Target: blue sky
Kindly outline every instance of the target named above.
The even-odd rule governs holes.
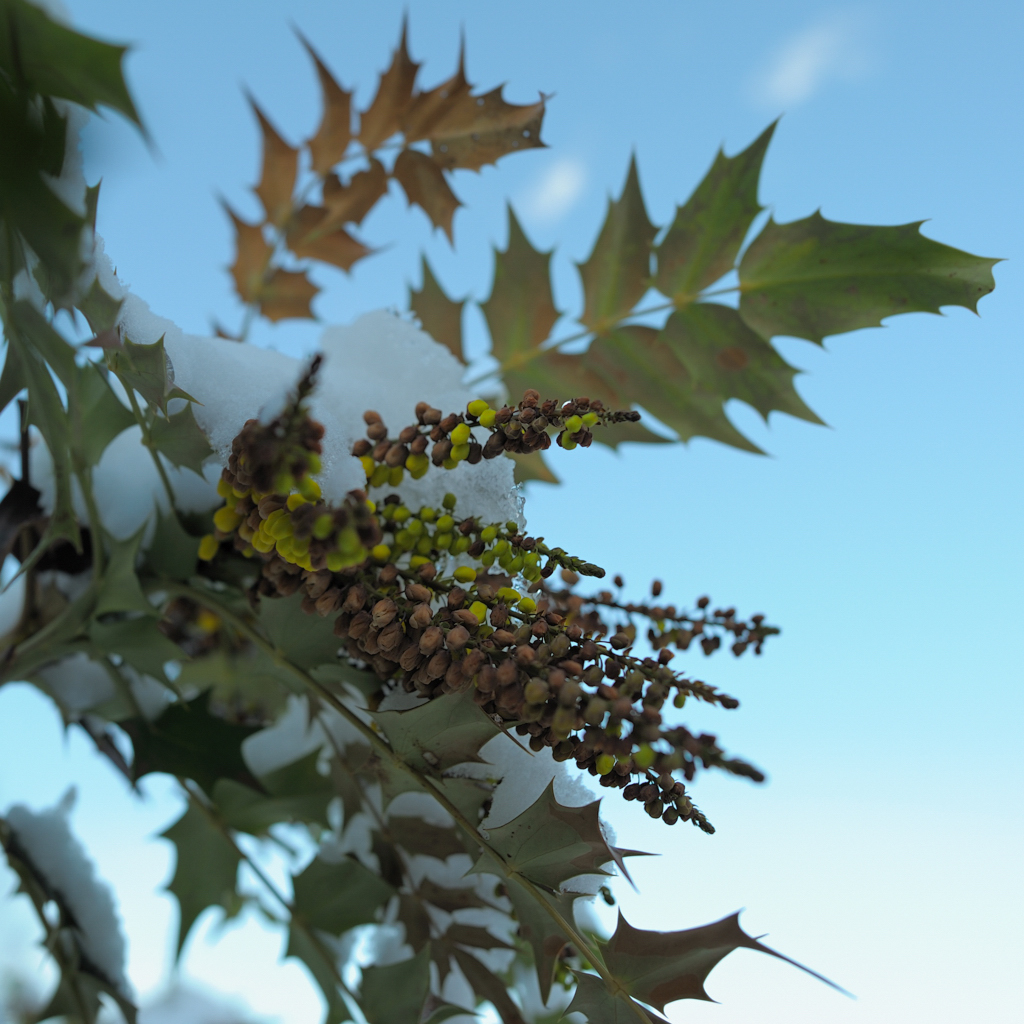
[[[779,350],[806,373],[797,385],[827,429],[775,415],[767,427],[742,405],[729,412],[771,456],[762,459],[699,440],[685,447],[596,451],[559,461],[562,488],[536,487],[527,501],[531,528],[624,575],[635,596],[656,576],[682,602],[705,592],[784,627],[761,659],[693,658],[693,671],[741,697],[743,708],[699,720],[769,772],[765,787],[709,777],[696,792],[719,834],[654,826],[631,805],[608,804],[621,842],[664,855],[635,864],[640,896],[620,887],[623,908],[635,925],[668,929],[700,924],[744,906],[747,927],[857,993],[853,1002],[769,959],[738,953],[715,972],[708,989],[722,1005],[677,1003],[671,1020],[737,1024],[1008,1020],[1019,999],[1010,982],[1019,963],[1021,820],[1021,383],[1022,67],[1018,50],[1024,15],[1007,2],[863,4],[469,2],[409,2],[411,45],[428,84],[450,75],[464,28],[470,79],[487,88],[504,81],[513,102],[554,93],[544,131],[550,147],[457,179],[456,250],[395,195],[365,222],[364,238],[386,249],[345,276],[326,271],[317,312],[329,324],[381,306],[402,306],[424,250],[451,293],[487,297],[493,244],[504,246],[506,197],[538,247],[555,247],[559,308],[579,309],[580,292],[572,261],[584,259],[634,150],[652,219],[665,225],[722,146],[734,153],[783,112],[764,170],[761,197],[779,221],[821,210],[829,219],[888,224],[926,219],[928,236],[982,255],[1007,258],[978,317],[960,309],[908,316],[817,346],[781,338]],[[319,117],[315,79],[288,25],[296,23],[364,103],[396,40],[403,3],[233,2],[162,4],[68,0],[80,27],[136,46],[126,65],[156,152],[113,119],[90,132],[88,169],[104,180],[98,223],[121,275],[159,312],[198,334],[240,316],[225,272],[232,241],[217,196],[250,213],[259,142],[242,90],[249,87],[287,138],[309,134]],[[163,949],[174,914],[156,890],[171,869],[165,844],[149,841],[177,812],[158,782],[138,804],[76,738],[64,743],[54,714],[22,687],[0,691],[0,807],[17,798],[45,805],[76,780],[82,789],[75,823],[119,897],[130,934],[133,978],[144,993],[158,990],[167,975]],[[317,1003],[296,966],[272,967],[279,946],[249,922],[230,926],[219,945],[207,945],[208,921],[186,955],[185,972],[288,1024],[314,1019]],[[320,326],[293,322],[257,330],[256,341],[294,352],[314,347]],[[0,924],[0,955],[13,959],[15,924]],[[482,344],[482,320],[474,310],[466,322],[473,344]]]

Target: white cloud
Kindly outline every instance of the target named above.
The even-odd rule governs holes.
[[[586,167],[580,160],[570,157],[562,157],[551,164],[527,194],[521,205],[522,212],[530,219],[537,221],[555,221],[566,213],[582,194],[586,183]]]
[[[790,38],[776,52],[768,67],[757,79],[754,87],[757,100],[768,105],[790,107],[807,100],[831,80],[854,80],[863,76],[870,66],[864,38],[864,19],[850,12],[834,13],[819,20]]]

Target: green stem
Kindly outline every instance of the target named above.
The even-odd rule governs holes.
[[[161,480],[167,496],[172,514],[176,514],[175,497],[169,478],[163,465],[158,452],[152,442],[151,430],[142,413],[135,395],[134,390],[130,387],[126,387],[133,414],[142,432],[142,443],[149,450]]]

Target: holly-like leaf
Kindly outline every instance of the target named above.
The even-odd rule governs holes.
[[[154,446],[176,466],[188,468],[202,477],[203,464],[213,453],[206,436],[195,420],[191,404],[187,404],[183,409],[167,418],[157,417],[151,427],[151,435]]]
[[[562,883],[581,874],[611,874],[602,866],[618,859],[602,833],[598,814],[599,800],[580,807],[566,807],[555,800],[553,780],[541,796],[525,811],[503,826],[488,829],[490,846],[501,854],[509,871],[518,872],[535,882],[557,892]],[[495,873],[495,861],[483,853],[472,871],[476,873]]]
[[[391,174],[404,188],[409,205],[419,205],[429,217],[434,227],[444,231],[450,243],[453,243],[452,221],[455,211],[462,205],[451,189],[442,171],[432,159],[419,151],[411,149],[403,149],[398,155]]]
[[[261,314],[273,322],[291,318],[315,319],[311,309],[311,301],[321,290],[309,280],[305,272],[288,271],[279,268],[274,270],[261,289],[259,302]]]
[[[429,942],[414,957],[389,966],[364,968],[360,1002],[369,1024],[421,1024],[422,1012],[429,990],[431,952]]]
[[[465,47],[463,39],[460,45],[459,62],[455,74],[429,91],[416,93],[402,123],[402,131],[407,143],[428,138],[431,131],[440,119],[468,95],[472,89],[465,76]]]
[[[65,388],[72,386],[76,375],[75,350],[52,326],[42,314],[29,301],[22,300],[11,303],[8,313],[11,324],[26,339],[33,345],[38,353],[54,371]]]
[[[491,1002],[497,1010],[504,1024],[526,1024],[518,1007],[509,995],[506,983],[497,977],[474,956],[466,951],[456,948],[453,953],[455,959],[470,985],[478,996]]]
[[[412,710],[376,712],[374,718],[387,737],[395,751],[405,763],[426,774],[439,774],[456,765],[469,762],[484,762],[479,755],[480,748],[501,731],[472,700],[468,693],[444,695]]]
[[[299,38],[314,63],[321,89],[323,104],[323,112],[320,124],[315,134],[308,142],[312,169],[318,174],[323,175],[343,158],[351,139],[351,93],[341,87],[308,41],[299,32]]]
[[[194,402],[190,395],[175,386],[173,368],[165,350],[164,339],[162,335],[157,342],[149,344],[138,344],[126,337],[120,346],[108,349],[106,355],[107,365],[127,389],[137,391],[148,404],[156,406],[166,414],[167,402],[174,397]]]
[[[735,309],[714,303],[687,305],[671,315],[659,337],[659,343],[670,347],[685,368],[695,389],[724,400],[737,398],[752,406],[767,420],[769,411],[776,410],[816,423],[822,422],[802,400],[792,385],[798,372],[786,362],[768,342],[748,327]]]
[[[453,855],[466,854],[466,849],[458,833],[454,828],[437,826],[429,823],[418,817],[408,816],[393,816],[388,819],[387,828],[392,839],[411,854],[428,856],[443,860]]]
[[[548,1002],[556,965],[562,951],[570,940],[550,914],[538,902],[536,897],[516,881],[509,878],[504,885],[515,910],[521,936],[529,943],[533,951],[535,968],[543,1002]],[[555,895],[541,893],[541,898],[557,908],[566,921],[573,923],[573,904],[580,894],[569,891]]]
[[[494,280],[490,297],[481,305],[492,340],[491,353],[502,365],[503,371],[514,369],[547,339],[560,314],[554,304],[550,278],[551,252],[537,251],[526,237],[510,205],[508,209],[508,245],[504,251],[495,249]]]
[[[111,329],[115,326],[122,304],[121,300],[115,299],[104,289],[96,277],[87,292],[76,302],[77,309],[82,312],[94,334],[98,334]]]
[[[221,648],[186,662],[183,667],[176,684],[185,692],[191,687],[210,690],[211,700],[237,710],[252,720],[270,722],[286,707],[288,694],[299,691],[299,686],[291,675],[278,667],[273,661],[256,648],[248,647],[239,651]]]
[[[43,95],[66,99],[92,110],[102,105],[116,109],[141,127],[141,123],[123,77],[121,63],[127,47],[108,44],[80,34],[51,19],[40,7],[25,0],[6,0],[0,24],[0,64],[12,81]]]
[[[138,718],[122,721],[120,725],[132,740],[134,752],[133,776],[137,780],[153,772],[162,772],[191,779],[210,795],[217,780],[222,778],[235,780],[259,790],[260,786],[247,767],[241,753],[241,742],[259,729],[228,722],[211,714],[208,709],[209,693],[205,692],[188,702],[172,705],[153,722]]]
[[[327,663],[337,663],[340,640],[334,635],[332,620],[306,614],[301,610],[302,595],[297,593],[287,598],[263,601],[260,606],[260,620],[270,639],[287,658],[301,668],[308,669]]]
[[[346,270],[372,251],[350,235],[344,228],[337,226],[327,208],[307,205],[299,209],[289,225],[287,234],[288,246],[297,257],[316,259]]]
[[[261,225],[249,224],[237,216],[230,207],[224,204],[224,208],[231,220],[236,232],[236,258],[230,269],[239,296],[245,304],[258,302],[263,290],[264,283],[273,253],[273,247],[268,244],[264,238]]]
[[[586,1016],[587,1024],[637,1024],[638,1020],[646,1019],[653,1024],[669,1024],[664,1018],[624,995],[612,995],[599,977],[575,971],[577,984],[573,999],[564,1013],[581,1013]]]
[[[184,530],[175,514],[167,514],[158,509],[156,526],[150,546],[145,557],[147,566],[159,575],[176,581],[186,581],[194,574],[198,555],[199,538],[193,537]]]
[[[283,224],[290,215],[298,165],[298,150],[285,142],[251,97],[250,102],[261,129],[263,144],[263,160],[261,178],[254,190],[262,203],[268,222],[277,225]]]
[[[449,913],[459,910],[474,908],[483,908],[488,905],[478,895],[475,887],[452,887],[442,886],[425,877],[418,885],[417,892],[420,898]]]
[[[94,647],[104,654],[120,657],[137,670],[165,683],[169,682],[163,668],[167,662],[184,658],[184,652],[160,631],[154,618],[149,615],[136,618],[110,622],[92,622],[88,630],[90,639]]]
[[[100,368],[95,363],[87,363],[81,367],[77,367],[75,385],[69,392],[69,415],[72,425],[72,438],[76,454],[85,466],[95,466],[110,443],[122,432],[135,424],[134,417],[115,395]]]
[[[817,212],[807,218],[782,225],[771,220],[745,251],[740,264],[740,312],[746,322],[766,339],[776,335],[796,336],[820,343],[826,336],[879,325],[887,316],[917,311],[939,313],[942,306],[959,305],[976,312],[977,301],[995,288],[991,269],[999,260],[981,258],[928,239],[920,233],[920,222],[885,228],[828,221]]]
[[[776,126],[774,122],[746,149],[730,158],[720,149],[710,170],[684,205],[678,207],[674,220],[657,250],[657,271],[654,281],[657,288],[680,305],[692,301],[695,296],[731,270],[750,225],[762,208],[758,202],[758,183],[765,153]]]
[[[316,857],[294,880],[294,914],[311,927],[338,936],[358,925],[373,923],[377,918],[377,912],[394,894],[394,888],[353,858],[345,858],[335,864]]]
[[[503,97],[503,85],[482,95],[474,96],[465,91],[447,112],[434,123],[424,136],[430,139],[433,159],[445,170],[457,168],[478,170],[485,165],[495,163],[505,155],[534,148],[546,148],[540,137],[545,109],[543,94],[537,103],[522,105],[509,104]]]
[[[623,191],[618,200],[609,200],[606,218],[587,262],[578,265],[584,292],[584,310],[580,318],[582,324],[600,334],[608,330],[631,311],[649,286],[652,244],[658,229],[650,222],[644,203],[634,155],[631,161]]]
[[[465,363],[462,339],[462,313],[466,300],[456,301],[449,298],[435,277],[426,259],[422,255],[422,285],[418,291],[409,288],[409,306],[420,322],[424,330],[436,341],[448,348],[460,363]]]
[[[183,816],[161,835],[175,845],[177,859],[174,875],[167,888],[177,899],[180,909],[177,948],[179,958],[188,934],[200,914],[210,906],[220,906],[232,917],[241,908],[241,898],[237,891],[237,872],[241,857],[234,845],[204,811],[191,801]]]
[[[142,527],[136,534],[124,540],[109,538],[109,563],[103,576],[94,614],[100,616],[115,612],[141,612],[148,616],[157,616],[157,611],[147,599],[136,574],[136,566],[139,546],[146,527]]]
[[[352,1019],[345,1002],[340,993],[335,953],[329,948],[313,933],[305,927],[293,923],[289,931],[289,941],[285,957],[295,957],[303,962],[323,992],[327,1005],[327,1011],[324,1024],[344,1024]]]
[[[649,931],[633,928],[620,913],[616,931],[602,951],[606,965],[617,981],[630,995],[664,1012],[665,1004],[681,999],[711,1000],[704,988],[704,983],[711,970],[727,955],[740,947],[762,952],[796,966],[834,988],[839,988],[827,979],[766,946],[746,934],[738,924],[738,913],[706,926],[673,932]]]
[[[403,120],[411,104],[416,77],[420,65],[411,60],[407,47],[407,23],[404,19],[399,44],[394,53],[389,68],[381,75],[377,91],[369,107],[361,116],[359,138],[367,152],[373,151],[383,142],[401,129]]]
[[[360,224],[379,199],[388,192],[388,175],[383,165],[375,158],[369,157],[369,167],[354,174],[348,183],[343,184],[335,174],[329,174],[325,179],[323,189],[323,203],[329,212],[329,224],[334,225],[345,223]]]
[[[0,377],[0,413],[26,386],[26,380],[16,348],[8,343],[2,373]]]

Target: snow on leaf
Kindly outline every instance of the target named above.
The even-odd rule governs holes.
[[[191,404],[187,404],[182,410],[165,418],[157,417],[151,427],[151,435],[154,446],[176,466],[185,467],[202,476],[203,464],[207,458],[214,454],[205,435],[196,422]]]
[[[501,854],[509,872],[516,872],[553,891],[557,891],[562,883],[581,874],[611,874],[602,866],[617,859],[601,831],[598,811],[600,800],[578,807],[564,806],[555,799],[553,779],[538,799],[526,810],[507,824],[489,830],[489,846]],[[482,855],[473,869],[474,873],[495,873],[495,863],[488,855]]]
[[[402,122],[411,104],[416,76],[420,65],[411,60],[407,47],[407,23],[404,19],[399,44],[394,52],[390,66],[380,77],[377,91],[369,107],[361,116],[358,138],[367,152],[371,152],[392,135],[401,129]]]
[[[551,252],[537,251],[527,238],[509,204],[508,209],[508,243],[505,251],[495,250],[494,279],[490,297],[481,304],[491,337],[491,352],[505,370],[516,367],[522,355],[530,354],[547,339],[560,314],[554,303],[550,278]]]
[[[106,354],[107,365],[127,389],[137,391],[149,405],[155,406],[166,414],[167,403],[172,397],[193,401],[192,397],[174,385],[173,369],[165,349],[164,340],[163,335],[153,344],[137,344],[127,336],[120,347],[109,349]]]
[[[323,175],[344,157],[351,138],[351,93],[341,87],[308,41],[299,32],[299,38],[315,65],[323,99],[323,114],[315,135],[308,141],[312,169],[318,174]]]
[[[409,205],[418,205],[425,211],[434,227],[444,230],[449,242],[453,244],[452,220],[455,212],[461,204],[450,188],[443,172],[431,158],[416,150],[404,148],[398,155],[391,174],[401,185],[405,192]]]
[[[762,208],[758,201],[758,182],[765,153],[776,126],[774,122],[746,149],[730,158],[720,149],[711,168],[686,203],[677,208],[676,215],[665,237],[657,248],[657,270],[654,281],[657,288],[679,304],[692,301],[700,291],[717,281],[732,268],[749,227]]]
[[[377,911],[394,895],[394,888],[351,857],[332,864],[316,856],[302,872],[293,879],[295,916],[311,927],[337,936],[358,925],[372,923],[377,919]]]
[[[298,150],[286,143],[263,113],[251,96],[250,103],[258,120],[263,140],[263,159],[261,179],[254,189],[262,204],[269,222],[280,226],[288,219],[292,205],[292,196],[296,180],[298,164]]]
[[[409,307],[419,320],[425,332],[439,343],[444,345],[461,363],[465,364],[462,336],[462,313],[466,302],[452,300],[437,281],[424,254],[421,258],[422,285],[419,291],[409,288]]]
[[[771,219],[745,252],[739,266],[741,315],[752,328],[766,338],[778,335],[796,336],[820,343],[825,336],[881,325],[882,319],[895,314],[922,311],[939,313],[942,306],[959,305],[976,312],[977,301],[995,288],[991,269],[999,260],[978,257],[926,238],[920,232],[920,222],[886,227],[830,222],[816,212],[806,219],[780,224]]]
[[[347,271],[356,262],[369,254],[371,250],[354,238],[343,228],[332,222],[331,212],[325,207],[307,205],[300,208],[289,223],[287,233],[287,244],[296,257],[321,260]]]
[[[501,730],[487,717],[468,693],[443,695],[411,710],[376,712],[373,717],[384,732],[395,751],[405,763],[426,774],[438,774],[459,764],[484,761],[479,755],[479,749]]]
[[[199,915],[210,906],[220,906],[232,917],[240,909],[241,899],[236,890],[238,866],[241,858],[236,848],[203,810],[191,802],[183,816],[161,835],[176,846],[176,863],[174,875],[167,888],[177,899],[180,910],[177,947],[179,957],[188,934]]]
[[[579,321],[599,334],[607,330],[630,312],[649,286],[652,243],[658,229],[650,222],[644,203],[634,155],[631,161],[623,191],[618,200],[609,200],[606,218],[587,262],[577,265],[582,281],[585,303]]]

